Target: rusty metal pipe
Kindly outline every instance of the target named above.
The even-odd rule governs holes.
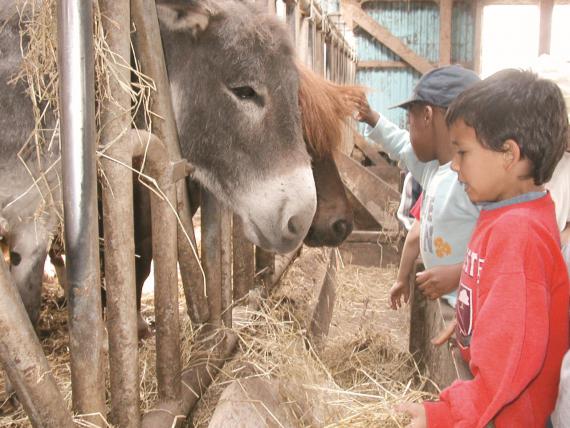
[[[60,75],[60,102],[63,178],[65,243],[67,256],[67,278],[70,286],[69,299],[69,319],[73,408],[79,414],[99,414],[102,418],[106,414],[102,354],[103,323],[102,318],[99,273],[99,257],[95,149],[94,55],[92,36],[93,20],[92,3],[75,0],[59,0],[58,5],[58,63]],[[97,418],[93,417],[91,422],[102,422]]]
[[[115,141],[105,152],[102,162],[106,187],[103,192],[103,203],[106,297],[106,309],[109,338],[109,356],[111,399],[111,420],[117,427],[140,427],[137,320],[135,278],[135,264],[133,210],[133,183],[131,170],[133,153],[133,142],[120,137],[131,128],[130,96],[121,86],[130,84],[130,72],[128,68],[110,63],[117,80],[111,79],[109,83],[113,100],[104,101],[103,108],[101,137],[103,146]],[[110,50],[126,62],[130,62],[130,0],[101,0],[102,13],[114,20],[102,20]]]
[[[170,202],[162,201],[154,194],[151,198],[151,207],[153,219],[153,252],[155,263],[155,297],[157,356],[157,374],[160,397],[171,398],[178,396],[180,388],[180,355],[175,235],[176,231],[176,219],[171,207],[176,205],[172,173],[172,168],[165,147],[157,137],[144,131],[129,130],[115,144],[113,159],[106,159],[106,171],[114,163],[123,173],[121,189],[126,195],[132,194],[132,182],[129,187],[125,183],[132,180],[132,172],[128,167],[134,158],[145,156],[147,172],[157,179],[157,184]],[[136,312],[136,296],[134,286],[134,254],[132,197],[114,199],[115,189],[104,192],[105,216],[106,275],[110,274],[108,289],[109,346],[111,369],[112,405],[116,423],[120,426],[140,426],[138,372],[138,350]],[[119,215],[124,224],[120,227],[107,228],[107,217],[113,214]],[[118,286],[112,285],[117,280],[130,281]]]
[[[150,107],[157,115],[154,120],[154,132],[157,136],[166,145],[172,162],[181,159],[181,155],[171,98],[170,86],[167,75],[156,9],[155,0],[131,0],[131,7],[133,19],[136,28],[140,30],[135,35],[135,46],[142,70],[145,74],[153,79],[157,89],[151,98],[151,103]],[[187,302],[188,311],[193,321],[197,323],[206,322],[209,318],[202,274],[197,260],[185,234],[178,228],[178,259]],[[176,185],[177,191],[178,211],[181,222],[195,248],[196,244],[191,217],[191,210],[185,181],[181,181]]]
[[[222,321],[225,328],[232,328],[232,314],[233,300],[232,277],[232,213],[227,208],[222,207],[220,232],[221,236],[221,256],[220,260],[221,264],[221,297]]]
[[[206,277],[208,302],[210,317],[208,323],[217,327],[221,326],[222,302],[222,273],[221,268],[222,224],[222,208],[216,197],[206,190],[202,188],[201,201],[201,255],[202,263]]]
[[[133,152],[134,157],[145,155],[146,161],[144,173],[149,174],[156,180],[161,196],[151,192],[152,230],[153,256],[154,262],[156,337],[156,364],[159,398],[165,400],[175,400],[179,398],[181,385],[180,380],[181,367],[180,358],[180,328],[178,299],[177,248],[176,244],[177,222],[175,211],[176,207],[176,188],[173,179],[173,168],[166,147],[155,135],[140,131],[131,131],[131,135],[136,135],[136,138],[131,136],[131,140],[135,145]]]
[[[238,301],[246,296],[253,284],[253,280],[255,272],[254,259],[254,246],[245,236],[241,222],[238,216],[234,215],[232,232],[233,256],[233,296],[234,302]]]
[[[176,206],[176,185],[166,173],[157,181],[163,193],[162,199],[153,194],[151,195],[153,259],[155,264],[154,273],[155,288],[154,286],[156,329],[156,366],[158,386],[158,394],[161,399],[179,399],[181,386],[180,379],[181,369],[180,330],[178,296],[177,255],[177,221],[174,210]],[[161,164],[169,163],[166,157],[155,164],[155,174],[159,175],[161,171],[172,171],[172,167],[160,168]]]
[[[0,258],[0,325],[0,359],[31,422],[33,427],[65,428],[74,426],[71,413],[67,408],[43,352],[41,345],[28,316],[17,289],[12,282],[10,274],[4,260]]]

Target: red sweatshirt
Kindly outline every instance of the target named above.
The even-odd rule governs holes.
[[[536,199],[483,210],[477,223],[466,254],[458,294],[456,313],[458,322],[456,334],[464,359],[468,362],[474,378],[468,381],[456,381],[440,394],[440,401],[424,403],[429,427],[484,427],[492,420],[497,428],[545,427],[547,420],[555,405],[562,359],[569,345],[569,283],[565,264],[560,251],[560,240],[551,197],[547,194]]]

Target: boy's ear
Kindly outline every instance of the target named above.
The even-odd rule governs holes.
[[[422,113],[422,117],[426,126],[432,123],[433,119],[434,113],[433,107],[429,105],[424,105]]]
[[[518,144],[515,140],[511,139],[507,139],[503,144],[503,149],[504,165],[507,170],[512,168],[516,164],[520,161],[521,157],[521,152],[520,148]]]

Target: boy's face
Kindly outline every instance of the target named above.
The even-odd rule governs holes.
[[[419,160],[422,162],[428,162],[433,160],[436,158],[431,125],[431,121],[426,119],[426,105],[418,104],[412,104],[408,109],[408,116],[410,139],[414,152]]]
[[[475,130],[471,127],[467,126],[463,120],[459,119],[450,126],[450,135],[453,147],[456,149],[452,160],[451,168],[458,173],[459,180],[463,185],[468,196],[473,203],[494,202],[504,199],[505,188],[508,178],[505,174],[504,163],[504,153],[491,150],[481,145],[476,136]]]

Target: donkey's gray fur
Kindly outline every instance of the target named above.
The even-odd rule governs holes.
[[[297,96],[298,91],[297,72],[293,62],[293,51],[285,30],[275,19],[255,11],[248,4],[235,0],[215,0],[159,7],[159,15],[182,152],[196,167],[195,177],[239,214],[252,241],[273,250],[288,251],[298,245],[307,233],[316,207],[316,198],[309,157],[302,139]],[[33,152],[20,154],[33,168],[28,172],[18,154],[33,129],[31,102],[22,84],[9,83],[18,71],[21,60],[19,29],[10,0],[0,0],[0,162],[0,219],[7,225],[5,238],[13,255],[11,271],[33,323],[39,314],[41,276],[49,242],[59,223],[56,208],[61,202],[57,140],[45,153],[39,166]],[[56,165],[45,178],[34,184],[34,180],[48,165]],[[52,194],[53,200],[42,196]]]

